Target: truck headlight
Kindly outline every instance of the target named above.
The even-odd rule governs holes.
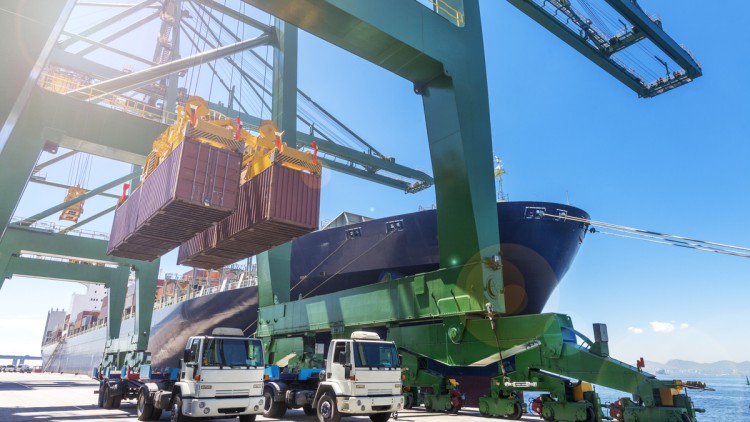
[[[253,384],[253,388],[262,388],[262,384],[258,383],[259,384]]]
[[[360,389],[365,388],[365,385],[363,384],[357,384],[356,383],[355,388]]]
[[[206,408],[203,410],[204,414],[209,414],[210,412],[210,408]]]
[[[199,403],[198,407],[202,409],[205,407],[205,402],[199,402]]]

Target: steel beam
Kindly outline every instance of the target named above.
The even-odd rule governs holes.
[[[195,55],[145,69],[105,81],[97,83],[71,91],[67,94],[85,99],[92,95],[96,96],[100,93],[108,93],[117,92],[138,86],[164,77],[170,74],[220,58],[254,47],[267,44],[272,38],[266,34],[258,37],[199,53]]]
[[[113,211],[118,207],[115,205],[101,211],[66,228],[60,231],[61,234],[66,234],[105,215]]]
[[[65,189],[67,190],[70,186],[70,185],[59,183],[49,181],[41,179],[35,176],[32,176],[29,181],[30,182],[58,188]],[[119,199],[120,195],[113,194],[105,192],[99,193],[99,196],[107,197],[110,198]]]
[[[445,51],[468,49],[473,50],[472,46],[458,42],[453,36],[457,32],[452,24],[418,2],[393,0],[366,1],[332,0],[300,0],[288,1],[266,0],[242,0],[308,32],[416,83],[423,84],[443,73],[443,64],[434,48]],[[437,39],[425,38],[425,30]]]
[[[133,164],[142,165],[152,148],[153,141],[167,128],[164,124],[95,104],[77,100],[73,98],[36,88],[30,99],[27,112],[21,117],[28,129],[23,136],[25,142],[38,139],[55,143],[61,147]],[[32,149],[28,143],[25,148]],[[36,150],[41,150],[41,144]]]
[[[103,192],[128,181],[137,175],[137,173],[131,173],[109,182],[96,188],[91,190],[80,196],[57,205],[23,220],[17,224],[23,226],[28,226],[53,214]]]
[[[644,32],[653,43],[686,71],[691,78],[696,78],[702,75],[702,71],[700,66],[688,52],[683,48],[646,14],[640,7],[636,1],[624,0],[604,0],[619,13],[638,28]]]
[[[237,11],[219,3],[213,0],[191,0],[197,3],[201,4],[205,6],[237,20],[266,33],[273,31],[273,28],[256,20],[249,16],[242,14]]]
[[[135,29],[139,28],[156,19],[161,15],[157,12],[150,15],[148,15],[113,33],[108,35],[100,41],[101,44],[105,44],[115,40],[127,34],[132,33]],[[93,45],[83,49],[75,54],[77,57],[82,58],[99,47]]]
[[[646,81],[639,81],[632,75],[616,64],[572,30],[562,22],[555,18],[532,2],[525,0],[507,0],[514,6],[562,40],[615,78],[626,86],[640,95],[645,94],[645,85]]]
[[[48,166],[56,163],[74,155],[78,153],[78,151],[70,151],[65,153],[51,159],[45,162],[38,164],[34,167],[34,172],[38,172],[44,168]]]
[[[138,4],[133,5],[128,9],[116,14],[109,18],[99,22],[92,26],[80,32],[80,35],[86,37],[95,33],[116,23],[121,21],[129,16],[134,14],[143,9],[147,8],[158,0],[146,0]],[[59,43],[60,47],[64,49],[78,41],[75,39],[68,39]]]
[[[104,43],[89,39],[83,36],[65,31],[63,31],[63,34],[81,41],[91,45],[91,47],[96,48],[103,49],[131,59],[137,61],[144,63],[150,66],[154,66],[154,62],[151,61],[130,53],[126,52],[114,47],[112,47]]]
[[[29,257],[12,257],[3,275],[6,278],[10,278],[15,275],[20,276],[87,283],[101,283],[108,287],[112,275],[124,270],[127,275],[129,271],[128,267],[118,268],[109,268],[102,266],[87,265]]]
[[[4,28],[8,37],[0,45],[0,57],[10,58],[19,57],[24,59],[10,60],[3,60],[0,66],[3,88],[3,101],[0,101],[0,154],[4,151],[15,125],[20,117],[35,86],[37,79],[45,64],[48,56],[59,36],[67,19],[75,4],[75,0],[43,0],[32,2],[21,0],[6,0],[0,9],[0,28]],[[7,170],[13,167],[2,167]],[[0,219],[0,225],[4,223]]]
[[[271,114],[271,118],[277,125],[280,130],[285,132],[284,140],[291,148],[297,148],[297,70],[298,48],[298,29],[291,25],[277,18],[275,24],[277,44],[273,51],[273,92]]]

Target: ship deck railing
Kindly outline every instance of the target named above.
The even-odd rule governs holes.
[[[257,285],[257,278],[244,278],[234,281],[227,281],[222,283],[218,286],[200,286],[196,288],[190,288],[186,289],[180,294],[171,295],[168,297],[163,297],[154,303],[154,310],[164,308],[189,299],[215,294],[224,291],[233,290]],[[109,318],[103,317],[95,322],[78,328],[69,328],[66,334],[49,339],[42,344],[44,345],[67,338],[84,334],[106,326]],[[135,317],[135,307],[129,307],[123,313],[123,322]]]

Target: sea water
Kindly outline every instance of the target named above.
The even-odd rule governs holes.
[[[684,381],[689,380],[704,381],[707,387],[715,391],[688,390],[687,394],[691,397],[695,407],[705,409],[705,413],[697,413],[697,420],[701,422],[719,422],[750,421],[750,386],[746,382],[745,376],[702,376],[686,377],[677,377]],[[626,395],[621,392],[598,386],[597,390],[602,403],[611,403]],[[665,378],[663,375],[658,378]],[[604,409],[606,415],[608,411]]]

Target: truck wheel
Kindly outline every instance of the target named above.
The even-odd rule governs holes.
[[[377,413],[379,414],[374,414],[369,416],[372,422],[386,422],[390,419],[391,415],[391,413]]]
[[[256,415],[252,414],[254,415],[240,415],[239,418],[239,422],[255,422],[256,420]]]
[[[153,404],[147,403],[147,389],[142,388],[139,393],[137,400],[137,404],[136,408],[137,414],[137,419],[140,421],[148,421],[154,419],[153,415],[154,409]]]
[[[105,384],[102,382],[100,382],[97,400],[97,404],[99,408],[103,408],[104,406],[104,398],[103,389]]]
[[[278,402],[274,401],[274,394],[272,388],[265,388],[264,391],[264,405],[263,416],[269,418],[279,418],[283,417],[287,410],[286,404],[283,402]]]
[[[414,406],[415,401],[413,393],[409,393],[405,395],[405,400],[404,409],[412,409]]]
[[[318,403],[317,410],[318,418],[319,422],[339,422],[341,419],[341,415],[337,409],[335,397],[330,393],[324,393],[320,399]]]
[[[182,412],[182,399],[180,393],[176,393],[172,404],[171,413],[171,422],[188,422],[192,420],[192,418],[184,415]]]
[[[309,416],[316,415],[317,412],[316,409],[311,406],[313,405],[304,405],[303,408],[304,413]]]
[[[114,399],[115,398],[110,395],[110,388],[108,384],[105,384],[103,390],[103,408],[106,409],[114,409]]]

